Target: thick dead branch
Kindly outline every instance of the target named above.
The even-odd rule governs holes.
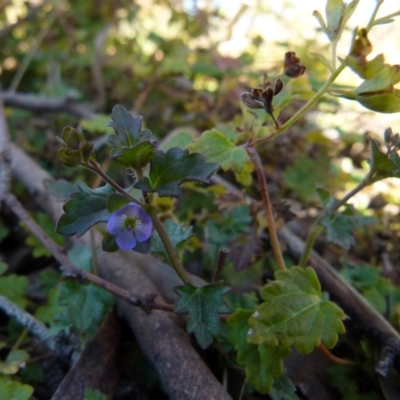
[[[141,347],[158,372],[164,387],[172,399],[204,400],[203,399],[227,400],[231,398],[203,362],[191,345],[188,335],[171,319],[170,314],[160,311],[155,311],[149,316],[136,307],[131,306],[124,301],[117,300],[118,307],[132,328]],[[98,267],[100,276],[119,286],[143,296],[150,293],[159,293],[138,267],[144,268],[148,265],[159,261],[150,256],[132,252],[105,253],[99,250],[98,261]],[[39,167],[24,153],[15,146],[11,146],[12,162],[11,166],[13,175],[32,193],[33,197],[54,219],[58,219],[62,212],[61,205],[54,200],[45,190],[42,183],[44,179],[50,179],[49,175]],[[101,236],[95,233],[95,243],[100,247]],[[89,244],[90,240],[89,235],[85,235],[81,239]]]
[[[70,97],[56,98],[52,98],[13,92],[4,91],[2,95],[5,106],[19,108],[35,112],[50,112],[54,113],[65,112],[76,116],[80,118],[93,118],[97,115],[88,108],[78,103],[75,99]]]

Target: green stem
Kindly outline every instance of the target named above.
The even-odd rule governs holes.
[[[313,224],[309,232],[305,243],[305,247],[298,265],[303,268],[307,267],[306,266],[312,250],[316,239],[321,232],[323,231],[323,227],[319,225],[319,221],[325,216],[327,212],[333,212],[338,210],[342,206],[348,202],[348,200],[371,183],[372,169],[369,172],[359,184],[349,192],[340,200],[326,210],[322,210]]]
[[[246,147],[250,159],[253,164],[255,169],[260,190],[265,210],[268,225],[268,229],[272,248],[279,267],[281,269],[285,271],[286,267],[281,251],[273,214],[272,205],[269,196],[265,175],[261,161],[259,156],[256,150],[252,146],[250,142]]]
[[[97,174],[107,183],[117,191],[117,192],[122,194],[129,198],[131,201],[143,207],[145,204],[139,201],[130,195],[120,186],[116,182],[103,172],[99,166],[95,164],[91,163],[92,164],[83,164],[84,167],[93,172]]]
[[[377,14],[380,7],[384,0],[376,0],[376,4],[373,12],[371,16],[368,24],[366,28],[367,32],[369,32],[374,25],[375,23],[375,18]]]
[[[299,266],[304,269],[307,265],[308,260],[310,256],[312,249],[316,239],[318,236],[323,230],[323,229],[318,223],[320,219],[319,217],[314,223],[310,229],[306,240],[304,249],[301,258],[299,262]]]
[[[153,225],[157,231],[162,241],[173,267],[179,276],[185,284],[190,283],[191,281],[179,258],[177,253],[175,249],[163,224],[158,215],[154,214],[153,218],[152,216]]]
[[[343,62],[332,74],[328,80],[325,83],[311,99],[299,110],[285,123],[282,126],[269,136],[258,139],[253,142],[253,145],[256,146],[273,139],[278,136],[284,132],[296,122],[307,112],[311,109],[318,100],[327,92],[329,88],[342,71],[347,67]]]

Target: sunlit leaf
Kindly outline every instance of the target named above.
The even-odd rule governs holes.
[[[247,338],[250,343],[259,344],[263,343],[269,347],[281,346],[286,347],[294,345],[300,352],[306,354],[322,343],[328,348],[332,348],[337,342],[338,334],[344,332],[344,326],[342,321],[345,317],[343,311],[333,302],[323,299],[320,284],[314,270],[309,267],[304,270],[298,267],[293,267],[288,270],[280,270],[275,272],[276,280],[268,283],[259,291],[263,301],[257,309],[257,313],[250,318],[249,323],[252,328],[249,332]]]
[[[236,173],[241,173],[248,158],[246,150],[242,147],[238,147],[231,142],[228,138],[216,129],[212,129],[202,133],[201,137],[195,143],[188,146],[190,150],[203,153],[207,160],[207,161],[214,162],[221,165],[221,168],[225,171],[232,168]]]
[[[237,309],[229,318],[227,322],[229,329],[229,338],[237,352],[237,360],[238,364],[244,366],[248,383],[253,386],[261,393],[267,393],[271,390],[275,378],[278,378],[283,372],[283,364],[282,359],[288,356],[291,352],[289,348],[279,347],[267,347],[263,344],[252,344],[247,342],[247,336],[250,326],[248,320],[255,311],[241,309]]]

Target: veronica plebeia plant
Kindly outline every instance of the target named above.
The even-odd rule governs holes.
[[[251,88],[241,96],[244,106],[239,135],[235,136],[214,128],[203,132],[201,136],[185,146],[161,149],[150,131],[142,128],[142,116],[135,116],[119,104],[113,108],[109,125],[116,132],[108,137],[112,157],[122,174],[128,171],[132,180],[130,188],[122,187],[102,170],[90,142],[86,140],[82,130],[68,127],[62,132],[60,158],[67,167],[82,167],[96,173],[106,184],[93,190],[81,181],[71,188],[56,230],[66,236],[80,236],[99,222],[104,236],[102,247],[104,251],[134,251],[162,256],[166,268],[173,268],[183,283],[174,289],[179,297],[173,307],[175,313],[188,313],[187,332],[193,333],[201,348],[208,348],[218,334],[223,320],[227,320],[224,340],[229,341],[235,352],[235,360],[244,370],[248,383],[262,393],[270,392],[280,385],[293,392],[289,382],[283,378],[283,359],[289,355],[292,347],[305,354],[320,346],[330,350],[335,346],[339,334],[344,333],[344,312],[324,294],[314,269],[306,265],[314,242],[319,233],[325,232],[328,241],[347,247],[353,243],[353,215],[343,207],[350,198],[371,183],[390,176],[400,177],[400,162],[397,154],[399,139],[389,130],[385,133],[386,153],[376,141],[371,141],[370,171],[360,184],[341,200],[334,199],[324,188],[318,191],[323,207],[309,232],[305,249],[298,266],[287,268],[280,247],[263,167],[257,151],[258,146],[284,133],[326,94],[356,101],[370,110],[387,113],[400,111],[400,96],[394,85],[400,81],[400,66],[386,64],[382,53],[369,61],[372,45],[367,35],[375,25],[390,22],[393,15],[377,19],[377,14],[381,1],[377,3],[367,26],[355,29],[349,53],[340,57],[335,52],[347,22],[358,5],[358,1],[328,0],[324,18],[317,10],[314,14],[331,44],[331,58],[317,53],[314,62],[321,62],[329,72],[329,77],[285,123],[279,123],[280,112],[293,100],[301,97],[294,82],[299,78],[305,79],[306,67],[293,51],[286,52],[281,73],[265,80],[262,86]],[[262,230],[261,221],[266,217],[270,243],[278,268],[273,278],[259,290],[260,302],[251,308],[229,308],[223,298],[231,289],[216,278],[208,283],[197,285],[182,263],[182,249],[193,234],[190,226],[183,227],[173,209],[174,218],[165,218],[159,205],[159,198],[181,199],[186,183],[206,185],[219,170],[233,172],[240,183],[254,180],[261,193],[262,206],[254,207],[244,220],[256,232]],[[364,80],[358,87],[342,89],[333,85],[344,68],[349,68]],[[219,243],[215,232],[228,236],[232,233],[227,228],[223,231],[212,221],[208,221],[207,230],[213,243]],[[222,269],[225,260],[224,251],[217,245],[216,269]],[[259,239],[242,230],[250,242]],[[252,248],[244,244],[243,252]]]

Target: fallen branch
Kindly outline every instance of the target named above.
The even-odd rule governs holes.
[[[5,106],[19,108],[35,112],[48,112],[53,113],[66,112],[81,118],[93,118],[97,115],[88,108],[80,104],[72,97],[53,98],[27,94],[23,94],[18,92],[3,91],[2,94],[3,101]]]

